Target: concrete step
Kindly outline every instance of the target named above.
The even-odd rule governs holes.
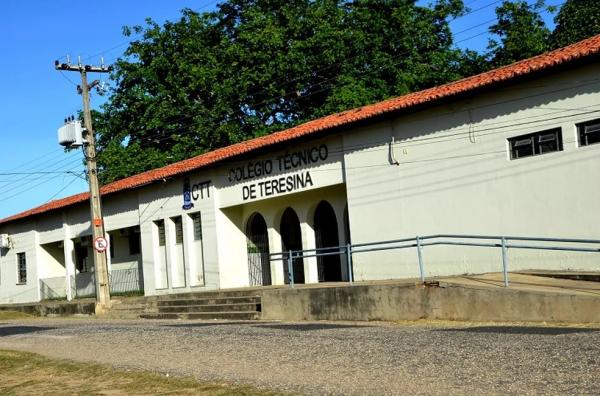
[[[111,306],[111,310],[115,311],[128,310],[133,310],[146,309],[147,305],[147,304],[143,303],[127,304],[114,304],[114,302]]]
[[[170,313],[211,312],[215,313],[216,312],[260,312],[260,304],[254,303],[249,303],[247,304],[242,303],[238,304],[212,304],[192,305],[170,306],[158,307],[158,313]]]
[[[127,319],[137,318],[158,319],[220,319],[253,320],[261,318],[261,300],[260,291],[248,290],[222,291],[216,290],[207,292],[185,293],[157,296],[126,298],[115,299],[109,317]]]
[[[217,304],[221,305],[226,304],[260,304],[261,298],[257,296],[245,296],[241,297],[231,297],[192,299],[180,299],[158,300],[156,303],[158,307],[176,306],[195,305],[206,305]]]
[[[256,320],[260,319],[260,312],[203,312],[201,313],[155,313],[143,314],[138,317],[148,319],[180,319],[184,320],[193,319],[216,319],[239,320]]]
[[[189,293],[182,293],[163,295],[157,296],[157,300],[159,301],[183,299],[196,299],[219,298],[242,297],[261,297],[261,290],[246,290],[222,291],[216,290],[214,291],[195,292]]]

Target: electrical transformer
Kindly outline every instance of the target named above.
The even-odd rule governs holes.
[[[67,147],[77,147],[81,146],[86,142],[83,138],[83,131],[84,129],[81,124],[81,121],[77,120],[71,120],[66,122],[63,126],[58,129],[58,141],[60,145]]]

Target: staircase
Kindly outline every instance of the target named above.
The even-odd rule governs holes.
[[[114,304],[109,317],[128,319],[138,318],[153,319],[218,319],[241,320],[256,320],[261,318],[261,302],[260,291],[252,290],[242,291],[220,291],[196,293],[177,294],[129,299],[124,299]]]
[[[111,309],[107,316],[107,317],[117,319],[138,319],[143,314],[147,312],[152,312],[152,303],[149,304],[148,298],[144,297],[111,297]]]

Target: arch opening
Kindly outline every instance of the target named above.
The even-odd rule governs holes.
[[[318,249],[330,247],[339,247],[338,225],[336,216],[333,207],[327,201],[323,200],[318,205],[315,211],[314,218],[314,227],[316,246]],[[318,276],[319,282],[337,282],[342,281],[342,275],[340,255],[329,255],[327,256],[317,256],[317,262]]]
[[[253,213],[249,219],[246,228],[248,261],[249,281],[249,286],[272,285],[269,253],[269,247],[267,230],[267,226],[263,216],[259,213]]]
[[[300,224],[299,219],[296,213],[292,208],[288,207],[284,212],[281,220],[280,227],[282,242],[282,248],[284,252],[302,250],[302,241]],[[305,283],[304,264],[302,258],[294,258],[292,264],[292,268],[294,279],[294,283]],[[284,279],[286,284],[290,284],[290,274],[287,261],[283,259]]]

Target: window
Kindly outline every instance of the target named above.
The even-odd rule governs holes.
[[[112,234],[109,234],[109,247],[110,257],[111,259],[114,258],[115,254],[114,249],[114,242],[113,244],[114,239]]]
[[[543,131],[511,138],[508,139],[510,150],[510,159],[517,159],[525,157],[534,156],[563,150],[561,127],[553,129]]]
[[[166,244],[165,229],[165,225],[164,220],[159,220],[155,222],[155,223],[157,227],[158,233],[159,246],[165,246]]]
[[[201,215],[199,212],[191,214],[193,225],[194,241],[198,241],[202,240],[202,232]]]
[[[75,266],[76,270],[82,273],[86,272],[90,272],[89,264],[88,251],[88,246],[89,242],[85,242],[87,237],[83,237],[81,242],[75,242]]]
[[[173,217],[172,220],[174,224],[175,228],[175,243],[178,244],[182,244],[183,242],[183,233],[182,218],[180,217]]]
[[[586,146],[598,143],[600,143],[600,118],[595,120],[590,121],[577,125],[579,138],[579,146]]]
[[[17,265],[18,277],[18,284],[25,284],[27,281],[26,255],[26,253],[22,252],[24,253],[17,253],[17,261],[18,267]]]
[[[129,254],[131,255],[135,255],[140,254],[141,249],[139,228],[137,227],[133,227],[129,229],[128,241],[129,247]]]

